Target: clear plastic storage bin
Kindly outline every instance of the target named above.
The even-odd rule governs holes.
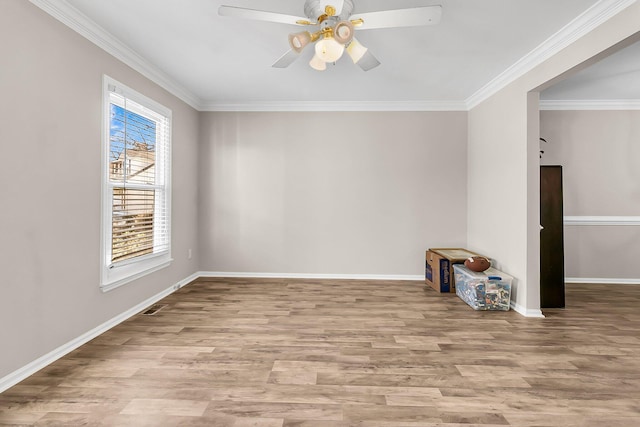
[[[493,268],[490,268],[483,272],[475,272],[470,270],[463,265],[459,264],[453,265],[454,271],[456,294],[471,307],[476,310],[495,310],[508,311],[510,307],[511,288],[513,277]]]

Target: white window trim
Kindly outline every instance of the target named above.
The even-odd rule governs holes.
[[[169,135],[169,145],[166,156],[165,175],[166,202],[167,218],[169,225],[169,241],[168,250],[158,253],[150,254],[112,264],[109,258],[111,241],[112,211],[112,195],[109,171],[110,107],[110,92],[114,92],[114,86],[116,92],[152,111],[151,115],[161,115],[169,119],[169,133],[171,134],[171,122],[172,114],[171,110],[104,74],[103,79],[103,102],[102,115],[103,119],[101,169],[102,192],[101,221],[101,247],[100,251],[101,263],[101,272],[100,289],[104,292],[112,290],[170,265],[171,260],[171,135]]]

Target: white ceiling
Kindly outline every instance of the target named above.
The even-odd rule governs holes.
[[[464,105],[485,86],[552,36],[557,37],[571,22],[600,1],[594,0],[407,0],[354,0],[356,12],[364,12],[441,4],[444,12],[440,24],[434,26],[359,31],[357,37],[383,64],[367,73],[354,65],[346,55],[322,73],[308,67],[312,49],[307,49],[295,63],[286,69],[271,68],[271,64],[288,49],[287,34],[301,30],[298,26],[243,20],[218,16],[218,7],[223,4],[303,16],[304,0],[65,0],[31,0],[35,3],[62,4],[67,11],[81,12],[74,18],[93,30],[116,39],[132,51],[127,55],[141,60],[150,72],[177,90],[200,109],[249,109],[251,105],[286,103],[291,105],[309,103],[428,103],[454,106]],[[555,93],[561,96],[562,86],[558,85]]]

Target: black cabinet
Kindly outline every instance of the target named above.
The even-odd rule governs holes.
[[[542,308],[560,308],[565,307],[564,257],[563,218],[562,166],[540,166],[540,219],[542,227],[540,238],[540,299]]]

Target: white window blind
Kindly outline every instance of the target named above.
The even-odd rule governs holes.
[[[104,140],[103,225],[103,287],[117,285],[133,279],[146,271],[155,269],[170,259],[170,154],[171,112],[164,107],[105,76],[105,133]]]

